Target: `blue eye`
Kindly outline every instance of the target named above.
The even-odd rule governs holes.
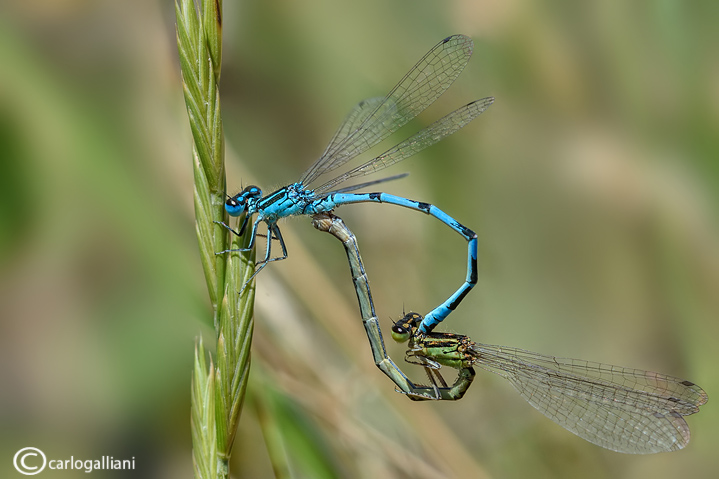
[[[245,197],[242,195],[238,195],[228,199],[225,203],[225,208],[227,212],[230,216],[239,216],[245,211],[246,203]]]

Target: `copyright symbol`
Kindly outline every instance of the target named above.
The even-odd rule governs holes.
[[[46,457],[42,451],[33,447],[27,447],[18,451],[15,455],[13,460],[14,466],[19,473],[26,475],[34,475],[40,473],[45,467],[47,463]],[[41,456],[41,460],[37,458]]]

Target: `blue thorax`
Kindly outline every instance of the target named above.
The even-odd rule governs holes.
[[[313,190],[304,190],[302,184],[298,182],[282,188],[264,197],[260,188],[252,185],[247,187],[237,194],[226,201],[225,208],[230,216],[239,216],[244,213],[251,215],[258,213],[260,219],[273,223],[283,217],[306,214],[305,207],[313,201]]]

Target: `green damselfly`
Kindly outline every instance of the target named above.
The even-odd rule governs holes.
[[[475,376],[474,365],[506,378],[530,404],[550,419],[571,432],[594,444],[620,453],[643,454],[680,450],[689,443],[690,431],[684,417],[696,413],[708,398],[704,390],[692,382],[657,373],[576,359],[558,358],[516,348],[478,343],[463,335],[439,332],[421,333],[418,328],[423,318],[418,313],[408,313],[391,327],[394,341],[408,343],[405,361],[423,367],[430,381],[429,387],[413,383],[387,354],[355,236],[337,216],[326,213],[312,217],[315,228],[332,234],[342,242],[347,254],[363,321],[376,365],[395,383],[399,391],[413,400],[458,400],[465,395]],[[457,369],[459,375],[452,385],[448,385],[440,373],[441,366]]]
[[[470,385],[461,378],[475,365],[506,378],[515,387],[523,398],[548,418],[573,433],[594,444],[620,453],[643,454],[680,450],[689,443],[690,431],[684,417],[696,413],[709,397],[704,390],[692,382],[658,373],[574,359],[552,357],[516,348],[477,343],[462,335],[434,332],[424,335],[416,333],[423,317],[416,313],[409,313],[392,327],[392,337],[399,342],[409,342],[405,358],[409,363],[421,365],[441,386],[446,386],[438,372],[442,365],[460,370],[460,377],[453,387],[460,398]]]

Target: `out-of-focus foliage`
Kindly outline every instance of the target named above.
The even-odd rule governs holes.
[[[642,457],[621,456],[585,443],[535,412],[503,380],[481,373],[466,397],[456,404],[415,404],[400,396],[372,364],[341,246],[302,219],[281,223],[291,256],[259,274],[252,379],[232,462],[238,477],[273,477],[273,469],[305,477],[710,477],[718,469],[719,416],[713,403],[717,394],[719,283],[719,87],[719,6],[714,2],[429,2],[225,2],[222,105],[227,143],[230,194],[251,182],[269,190],[295,180],[322,150],[340,119],[358,100],[383,94],[439,39],[456,32],[475,38],[475,58],[450,91],[402,132],[403,137],[471,99],[495,95],[496,103],[468,128],[387,173],[412,172],[409,178],[382,186],[389,192],[436,204],[480,234],[480,283],[442,328],[470,335],[475,340],[675,374],[702,385],[711,397],[701,413],[688,419],[694,438],[683,452]],[[171,2],[5,1],[0,8],[0,375],[0,446],[7,463],[18,449],[31,445],[56,458],[137,457],[135,477],[189,477],[192,473],[188,416],[194,336],[212,337],[211,318],[193,229],[191,147],[180,82]],[[431,218],[387,205],[360,205],[337,211],[358,237],[384,327],[405,308],[425,312],[449,295],[464,278],[465,243]],[[400,361],[403,349],[388,344],[391,355]]]

